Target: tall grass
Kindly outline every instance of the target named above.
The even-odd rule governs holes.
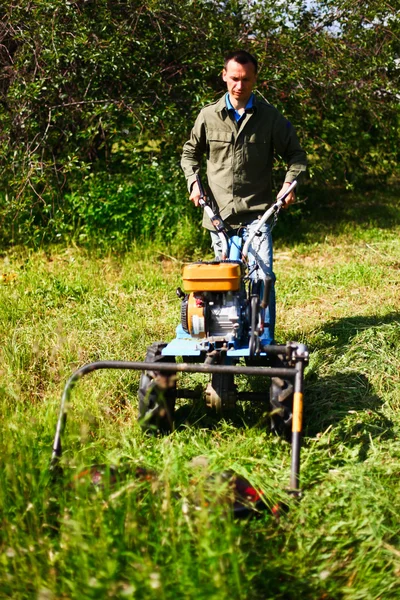
[[[65,382],[76,367],[96,359],[142,360],[150,342],[171,339],[180,314],[175,289],[179,285],[182,254],[157,242],[121,255],[110,252],[99,255],[71,246],[33,251],[14,249],[3,255],[0,280],[0,458],[0,597],[17,599],[108,598],[321,599],[392,599],[400,597],[400,499],[399,488],[400,430],[399,318],[400,212],[392,196],[376,195],[367,199],[349,195],[329,199],[329,216],[323,203],[304,219],[295,211],[282,217],[276,236],[276,259],[279,341],[294,339],[308,343],[311,353],[305,388],[305,432],[302,454],[302,500],[297,502],[286,495],[290,465],[290,445],[270,435],[264,407],[241,404],[235,422],[215,421],[199,407],[181,406],[180,426],[168,438],[143,436],[136,420],[137,373],[97,372],[81,380],[72,394],[63,444],[63,480],[50,477],[49,462],[60,397]],[[289,510],[278,521],[268,509],[252,520],[235,520],[223,499],[226,491],[217,473],[233,468],[263,490],[269,508],[278,500],[287,502]],[[94,490],[85,479],[73,479],[84,466],[99,463],[120,466],[117,483]],[[240,379],[240,385],[267,389],[264,384]],[[195,386],[206,379],[186,376]],[[140,476],[139,467],[146,469],[147,477]]]

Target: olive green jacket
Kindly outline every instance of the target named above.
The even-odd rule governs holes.
[[[234,227],[252,220],[266,209],[272,200],[272,173],[274,152],[281,156],[287,164],[286,183],[299,178],[306,169],[306,155],[300,145],[292,125],[277,109],[264,100],[254,96],[253,108],[247,110],[245,116],[238,125],[229,115],[224,96],[217,101],[204,107],[197,118],[188,141],[183,146],[181,165],[187,180],[189,192],[199,172],[202,158],[205,154],[207,161],[207,177],[211,200],[217,204],[221,217]],[[208,217],[204,214],[203,225],[209,229],[213,229]]]

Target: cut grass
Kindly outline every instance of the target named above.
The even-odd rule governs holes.
[[[279,341],[293,339],[307,343],[312,353],[305,381],[305,434],[302,453],[302,500],[298,503],[286,495],[290,466],[290,445],[269,434],[265,408],[242,403],[236,422],[215,422],[202,409],[182,411],[181,425],[169,438],[145,437],[137,424],[136,397],[139,373],[98,371],[79,382],[72,395],[63,447],[64,482],[51,480],[49,462],[61,391],[74,368],[96,359],[142,360],[150,342],[172,339],[180,310],[174,289],[180,284],[181,261],[166,257],[172,250],[150,247],[120,256],[97,256],[76,248],[48,249],[44,252],[12,251],[2,259],[0,290],[0,416],[1,422],[0,519],[0,597],[18,599],[98,598],[335,599],[391,600],[400,596],[400,481],[399,273],[400,256],[399,209],[390,197],[368,198],[368,206],[348,196],[331,203],[330,214],[349,216],[346,227],[337,219],[318,218],[302,224],[296,241],[286,235],[276,245]],[[267,510],[258,519],[234,521],[223,500],[226,490],[216,474],[233,468],[263,491],[268,507],[284,499],[290,510],[278,520]],[[98,463],[114,464],[130,470],[116,485],[95,490],[74,476],[83,466]],[[148,469],[149,478],[132,476],[138,466]],[[263,387],[259,383],[240,378],[240,387]],[[194,385],[206,379],[186,376]]]

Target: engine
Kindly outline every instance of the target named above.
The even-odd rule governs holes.
[[[220,263],[196,263],[184,266],[183,275],[183,283],[186,294],[182,300],[181,311],[181,321],[183,329],[193,337],[205,340],[212,338],[213,342],[234,342],[241,339],[243,332],[244,320],[243,316],[246,304],[246,295],[242,286],[241,273],[241,263],[225,261]]]

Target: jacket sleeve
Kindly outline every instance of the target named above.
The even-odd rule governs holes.
[[[191,188],[196,179],[196,176],[199,172],[202,158],[206,152],[207,145],[205,124],[203,115],[201,111],[196,120],[188,141],[184,144],[181,159],[181,166],[187,181],[187,186],[190,193]]]
[[[278,154],[283,158],[287,165],[287,171],[285,177],[285,182],[291,183],[296,179],[300,182],[303,177],[307,167],[307,160],[305,151],[301,147],[293,126],[282,114],[278,113],[274,124],[273,131],[273,144]]]

